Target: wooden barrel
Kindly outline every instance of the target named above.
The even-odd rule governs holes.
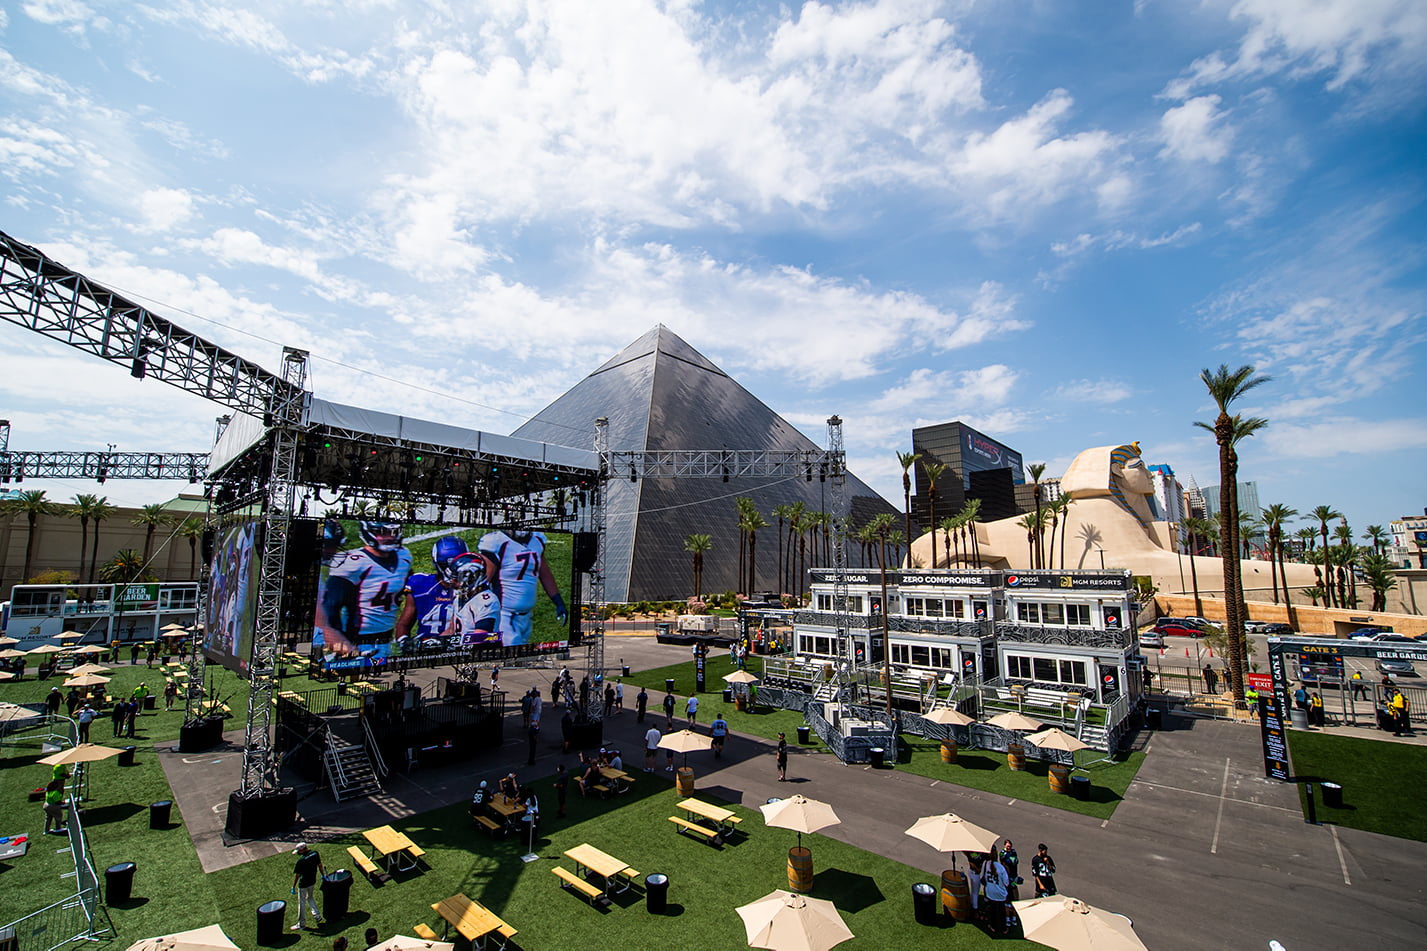
[[[941,742],[941,761],[945,764],[956,764],[958,756],[958,744],[954,738],[948,737]]]
[[[1069,767],[1059,764],[1054,764],[1049,767],[1049,788],[1051,792],[1059,794],[1069,794],[1070,790],[1069,779]]]
[[[1024,748],[1021,744],[1009,744],[1007,750],[1007,759],[1009,768],[1014,771],[1026,771],[1026,766]]]
[[[735,699],[736,709],[739,711],[745,711],[747,708],[747,703],[748,699],[746,695],[741,693],[735,695]]]
[[[942,873],[940,894],[942,907],[955,921],[962,922],[972,921],[973,913],[968,882],[964,874],[956,870],[949,870]]]
[[[813,869],[810,849],[803,847],[794,847],[789,849],[788,858],[788,880],[789,890],[798,893],[805,893],[810,892],[813,886]]]
[[[695,793],[695,779],[693,769],[688,767],[681,767],[676,772],[676,788],[679,796],[686,798],[692,797]]]

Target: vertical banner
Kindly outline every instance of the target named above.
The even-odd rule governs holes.
[[[1265,776],[1285,782],[1290,780],[1288,754],[1284,723],[1285,705],[1277,689],[1265,689],[1255,686],[1260,690],[1259,709]]]
[[[707,644],[699,643],[694,648],[694,652],[696,667],[696,693],[706,692],[706,658],[708,651]]]

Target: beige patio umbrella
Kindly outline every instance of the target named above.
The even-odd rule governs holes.
[[[15,675],[7,671],[0,671],[0,681],[6,680],[13,679]]]
[[[749,946],[777,951],[826,951],[853,937],[834,904],[829,901],[811,898],[782,890],[776,890],[767,896],[735,909],[744,922]]]
[[[85,663],[72,668],[69,673],[72,678],[91,674],[96,674],[100,675],[111,673],[111,669],[102,665],[90,663]]]
[[[0,658],[12,659],[27,656],[27,652],[18,650],[11,648],[0,650]]]
[[[101,686],[110,682],[110,678],[105,677],[94,674],[83,674],[64,681],[64,687],[86,687]]]
[[[1075,898],[1057,895],[1012,903],[1020,917],[1024,938],[1063,951],[1147,951],[1146,947],[1134,933],[1131,920],[1121,915],[1095,908]]]
[[[955,869],[955,853],[959,851],[974,852],[994,852],[1000,840],[999,835],[951,813],[920,818],[904,834],[917,838],[941,852],[951,852],[953,869]]]
[[[684,753],[684,765],[687,766],[687,753],[694,751],[704,751],[712,748],[712,738],[687,729],[666,734],[659,741],[658,748]]]
[[[94,655],[106,653],[106,649],[97,645],[90,645],[78,648],[72,652],[76,655]]]
[[[9,647],[19,643],[18,639],[5,636],[0,636],[0,647]]]
[[[430,941],[403,935],[395,935],[368,950],[370,951],[452,951],[454,944],[449,942]]]
[[[164,625],[160,630],[164,632],[169,632],[173,631],[180,632],[187,632],[191,630],[191,626],[182,624],[177,622],[171,622],[171,623]]]
[[[126,951],[239,951],[238,947],[223,931],[220,925],[215,924],[202,928],[163,936],[144,939],[130,946]]]
[[[1048,749],[1073,753],[1080,750],[1092,748],[1088,744],[1058,728],[1053,727],[1027,736],[1024,740],[1042,749]]]
[[[760,683],[759,678],[745,670],[741,669],[723,676],[722,679],[726,682],[733,684],[745,684]]]
[[[951,726],[968,726],[976,722],[975,718],[950,707],[941,707],[925,715],[924,719],[934,723]]]
[[[798,846],[801,847],[801,834],[815,832],[823,828],[840,824],[840,820],[831,805],[799,794],[760,806],[767,826],[795,830],[798,834]]]
[[[1042,726],[1041,722],[1026,716],[1018,712],[1012,711],[995,716],[986,721],[989,725],[1012,731],[1018,731],[1035,730]]]
[[[14,720],[40,716],[40,714],[29,708],[10,703],[0,703],[0,722],[6,722]]]
[[[40,759],[35,762],[46,765],[66,765],[99,761],[119,755],[123,750],[89,743],[84,743]]]
[[[48,654],[63,652],[66,648],[57,645],[45,644],[31,649],[25,653],[32,654]]]
[[[72,631],[68,631],[57,635],[57,639],[63,641],[73,641],[82,639],[86,634]]]

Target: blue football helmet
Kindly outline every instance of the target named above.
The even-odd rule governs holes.
[[[328,519],[324,521],[323,534],[323,547],[338,549],[346,540],[346,531],[340,522],[334,519]]]
[[[454,561],[461,555],[468,554],[469,550],[465,542],[457,536],[445,536],[436,541],[432,549],[432,557],[438,577],[445,583],[455,583],[457,579]]]
[[[401,524],[397,522],[364,520],[359,522],[361,537],[366,545],[380,552],[394,552],[402,548],[403,530]]]
[[[481,556],[469,552],[458,556],[453,560],[453,569],[463,597],[468,598],[490,587],[486,572],[486,562]]]

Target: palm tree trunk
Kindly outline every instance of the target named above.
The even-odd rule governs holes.
[[[31,575],[37,517],[33,512],[27,515],[28,528],[25,552],[24,565],[21,582],[27,582]]]
[[[88,580],[90,584],[94,583],[97,560],[97,553],[99,545],[100,527],[103,519],[96,519],[94,534],[92,541],[91,555],[89,569]]]
[[[749,531],[749,568],[748,572],[749,576],[749,584],[745,593],[751,596],[756,589],[757,585],[756,580],[756,532]]]
[[[81,518],[82,536],[81,545],[79,555],[79,565],[77,578],[82,581],[85,577],[85,557],[88,546],[88,517]]]

